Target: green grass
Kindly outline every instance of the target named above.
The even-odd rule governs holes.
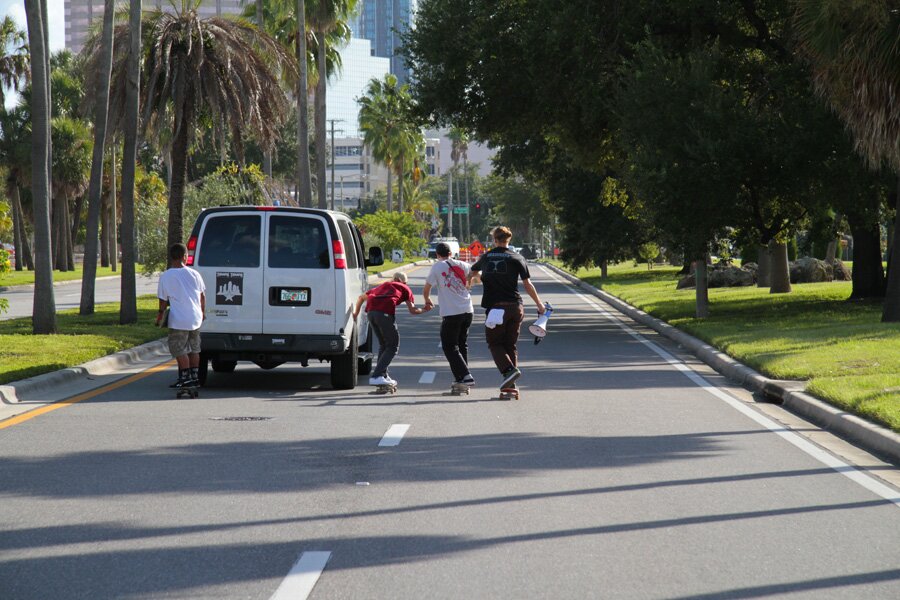
[[[389,261],[385,261],[382,265],[370,267],[367,268],[367,272],[370,274],[376,274],[414,262],[415,261],[407,261],[396,263]]]
[[[20,285],[34,284],[34,271],[22,270],[24,271],[12,271],[0,276],[0,287]],[[53,276],[54,282],[68,281],[73,280],[81,280],[83,268],[81,264],[77,264],[75,270],[65,272],[53,271]],[[120,274],[118,272],[114,272],[108,267],[98,267],[96,276],[101,277]]]
[[[772,378],[806,380],[808,392],[840,408],[880,423],[900,433],[900,324],[880,324],[881,302],[850,302],[851,282],[838,282],[794,285],[792,294],[772,295],[767,290],[754,287],[711,289],[710,294],[711,317],[702,320],[694,317],[694,290],[675,290],[677,267],[658,267],[648,272],[645,265],[635,268],[630,263],[610,267],[608,280],[601,282],[598,269],[578,271],[578,277],[675,326],[719,348],[738,360]]]
[[[119,303],[98,304],[95,315],[79,316],[76,309],[61,311],[57,316],[58,335],[32,335],[31,317],[0,321],[0,384],[6,383],[72,366],[150,341],[164,337],[165,331],[154,326],[158,302],[153,295],[138,298],[138,323],[124,326],[118,324]]]

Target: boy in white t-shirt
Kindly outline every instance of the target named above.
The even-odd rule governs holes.
[[[168,344],[170,352],[177,362],[179,371],[178,379],[170,388],[194,387],[199,386],[200,328],[205,317],[205,285],[201,275],[195,270],[185,266],[186,248],[183,244],[177,243],[172,245],[169,252],[170,268],[160,276],[158,287],[159,310],[156,320],[158,326],[166,308],[169,307],[168,328]]]
[[[467,281],[470,268],[468,264],[451,258],[451,249],[447,243],[438,243],[435,249],[438,260],[432,267],[426,279],[423,294],[426,309],[431,309],[434,305],[430,298],[431,288],[437,288],[440,313],[442,320],[440,334],[442,348],[449,363],[455,383],[463,383],[474,387],[475,381],[469,370],[467,362],[467,339],[473,316],[473,307]]]

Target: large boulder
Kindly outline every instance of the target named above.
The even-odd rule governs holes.
[[[719,264],[715,268],[707,266],[708,284],[708,288],[753,286],[756,282],[756,271],[752,269],[735,267],[737,266]],[[695,274],[691,273],[678,281],[677,289],[691,288],[696,286]]]
[[[810,257],[804,257],[790,263],[790,280],[792,284],[801,283],[812,283],[829,282],[834,280],[834,276],[832,266],[824,261]]]
[[[852,273],[841,260],[835,259],[832,264],[833,273],[833,277],[835,281],[852,281]]]

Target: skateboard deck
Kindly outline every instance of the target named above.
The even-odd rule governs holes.
[[[443,394],[445,396],[451,396],[470,395],[470,388],[467,384],[461,383],[453,383],[451,386],[450,391]]]
[[[180,399],[186,397],[195,398],[199,398],[199,387],[195,386],[190,387],[176,388],[176,399]]]
[[[499,396],[492,399],[499,400],[520,400],[519,389],[517,388],[501,388]]]
[[[376,388],[373,394],[393,394],[397,392],[398,388],[396,385],[388,384],[386,385],[379,385],[373,386]]]

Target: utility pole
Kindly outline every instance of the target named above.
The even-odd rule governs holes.
[[[452,170],[448,170],[448,236],[449,237],[453,237],[453,198],[452,189],[453,183]]]
[[[330,123],[331,147],[331,203],[330,205],[333,212],[335,209],[335,164],[336,160],[334,140],[335,130],[334,126],[336,122],[342,122],[344,119],[327,119]],[[339,130],[338,131],[343,132],[343,130]]]

